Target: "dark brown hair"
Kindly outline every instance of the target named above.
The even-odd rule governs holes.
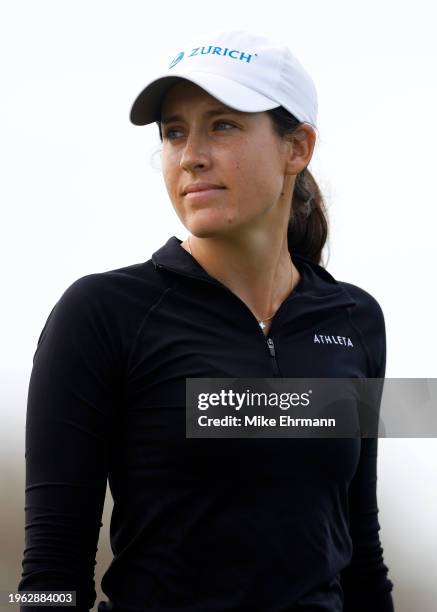
[[[288,247],[291,253],[297,253],[320,265],[322,251],[328,236],[328,219],[324,200],[320,190],[311,172],[306,168],[297,174],[294,187],[288,227]],[[265,112],[270,116],[275,132],[281,137],[291,134],[298,128],[301,123],[297,118],[282,107],[278,107]]]
[[[324,200],[319,188],[311,172],[306,168],[296,175],[290,211],[290,216],[287,233],[288,239],[288,247],[290,252],[299,254],[322,266],[321,259],[322,251],[328,236],[328,220]],[[265,112],[271,117],[273,127],[278,136],[282,138],[293,133],[301,123],[296,117],[281,106]],[[162,134],[160,121],[157,121],[159,136],[162,143]]]

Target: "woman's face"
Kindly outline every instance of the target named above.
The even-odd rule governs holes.
[[[264,112],[250,113],[240,112],[226,106],[196,85],[188,81],[182,81],[173,86],[166,94],[161,107],[161,124],[163,141],[162,158],[163,176],[170,199],[181,221],[190,232],[201,237],[207,237],[245,227],[256,227],[269,222],[267,212],[278,203],[283,189],[286,161],[286,148],[283,141],[275,134],[269,116]],[[190,195],[184,193],[186,188],[194,183],[209,183],[219,187]]]

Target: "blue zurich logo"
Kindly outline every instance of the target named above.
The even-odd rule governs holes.
[[[182,51],[173,59],[169,66],[169,69],[173,68],[173,67],[181,61],[184,56],[184,52]]]

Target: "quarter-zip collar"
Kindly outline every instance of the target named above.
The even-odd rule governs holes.
[[[314,301],[324,308],[340,306],[354,306],[356,302],[345,288],[323,267],[298,254],[292,254],[293,261],[301,276],[300,281],[289,297],[299,297],[319,310]],[[174,273],[203,280],[229,290],[225,285],[210,275],[187,250],[181,247],[182,240],[172,235],[164,245],[152,254],[151,260],[157,268],[162,268]]]

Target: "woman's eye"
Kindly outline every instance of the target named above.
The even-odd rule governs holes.
[[[164,137],[168,139],[171,140],[173,139],[172,135],[174,132],[178,132],[178,130],[176,129],[169,129],[165,132]]]
[[[217,121],[215,125],[226,125],[232,127],[232,128],[235,127],[234,125],[225,121]]]
[[[177,135],[179,131],[180,134],[182,132],[176,128],[169,128],[164,134],[165,138],[169,140],[173,140],[178,137]],[[234,128],[236,127],[232,124],[228,122],[224,121],[218,121],[214,123],[214,129],[218,126],[227,126],[224,131],[226,131],[230,126],[230,128]]]

